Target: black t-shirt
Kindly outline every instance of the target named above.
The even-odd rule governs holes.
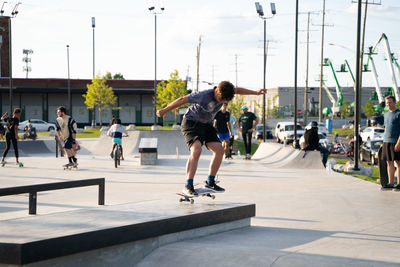
[[[229,132],[229,130],[227,124],[230,120],[230,113],[226,111],[224,114],[222,111],[217,111],[219,112],[215,115],[215,119],[217,123],[217,129],[218,133],[225,133]]]
[[[319,142],[318,129],[312,128],[311,129],[307,129],[304,134],[305,146],[306,144],[306,150],[314,150],[318,148],[319,146]]]
[[[15,129],[18,128],[19,123],[19,119],[15,117],[11,118],[8,118],[4,120],[6,123],[7,127],[6,134],[11,134],[9,135],[15,136]]]

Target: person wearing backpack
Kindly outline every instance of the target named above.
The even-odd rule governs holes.
[[[57,136],[63,147],[68,157],[69,162],[63,167],[77,167],[78,165],[76,155],[76,150],[72,148],[76,143],[76,135],[77,125],[74,119],[66,114],[66,109],[64,106],[60,106],[57,110],[57,114],[56,125],[57,128],[56,132]]]

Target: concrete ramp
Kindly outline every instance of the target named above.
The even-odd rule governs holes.
[[[293,157],[289,160],[284,161],[282,165],[278,167],[280,167],[288,169],[325,169],[322,163],[322,158],[319,151],[298,151],[295,155],[294,157]]]
[[[282,146],[281,149],[280,149],[273,154],[272,153],[269,157],[265,157],[259,160],[260,163],[265,164],[279,164],[283,162],[288,159],[291,155],[297,151],[299,151],[289,146]]]
[[[253,160],[261,160],[272,156],[282,149],[283,147],[283,145],[276,143],[266,142],[262,142],[264,143],[261,143],[252,157]]]
[[[20,140],[22,141],[18,141],[18,148],[19,156],[25,156],[41,154],[46,154],[55,153],[55,140]],[[14,157],[14,150],[12,145],[11,143],[11,148],[8,153],[6,157]],[[0,142],[0,148],[1,154],[3,150],[4,151],[6,144],[5,142]],[[54,149],[51,148],[54,147]]]

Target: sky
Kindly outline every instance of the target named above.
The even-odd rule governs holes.
[[[137,0],[117,0],[113,1],[97,0],[22,0],[18,15],[12,19],[13,77],[26,77],[24,70],[22,49],[33,49],[30,78],[67,78],[67,50],[66,45],[70,45],[70,74],[73,79],[92,79],[93,34],[90,17],[96,17],[95,38],[95,73],[122,73],[125,79],[153,80],[155,75],[154,49],[155,27],[155,16],[147,9],[155,1]],[[170,73],[177,69],[181,78],[192,77],[193,84],[188,85],[195,88],[196,74],[196,52],[200,35],[202,39],[200,54],[200,90],[211,87],[207,83],[217,83],[222,80],[228,80],[236,84],[235,58],[237,58],[237,85],[245,88],[256,89],[263,87],[263,21],[257,16],[254,1],[244,0],[164,0],[162,4],[165,9],[162,14],[157,15],[157,79],[168,79]],[[266,83],[268,88],[279,86],[294,86],[295,24],[295,0],[275,0],[277,14],[267,21],[267,39],[271,41],[268,48]],[[355,56],[357,17],[357,4],[349,0],[326,0],[325,33],[324,57],[329,57],[337,70],[346,58],[355,72]],[[323,0],[299,0],[298,86],[305,86],[307,12],[312,12],[310,29],[309,86],[319,86],[318,78],[320,68],[321,32]],[[383,33],[387,35],[393,52],[399,57],[400,51],[400,36],[398,32],[400,25],[400,0],[381,0],[381,5],[368,5],[365,47],[374,45]],[[378,54],[374,56],[381,86],[392,86],[392,81],[384,54],[383,46],[379,46]],[[348,73],[338,73],[340,86],[352,86],[353,82]],[[334,86],[333,74],[328,68],[323,68],[327,86]],[[373,86],[372,73],[364,73],[363,86]],[[17,1],[7,1],[4,15],[9,15]],[[266,14],[270,14],[270,1],[260,1]],[[161,4],[156,0],[156,7]]]

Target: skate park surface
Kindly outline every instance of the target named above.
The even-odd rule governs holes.
[[[341,174],[327,171],[323,168],[318,152],[303,152],[279,144],[267,142],[261,145],[250,162],[234,156],[233,160],[223,162],[218,177],[220,184],[228,191],[217,195],[215,201],[208,198],[196,198],[194,205],[229,203],[256,203],[256,216],[251,219],[251,226],[192,239],[170,243],[155,249],[141,260],[137,266],[251,266],[399,266],[400,259],[396,257],[400,243],[399,214],[397,206],[400,200],[400,192],[380,191],[379,185]],[[168,148],[161,148],[166,140],[159,134],[160,155],[156,166],[140,166],[134,135],[139,133],[130,133],[131,140],[124,141],[125,159],[117,170],[109,156],[111,141],[106,139],[81,140],[82,150],[78,156],[80,168],[76,171],[64,171],[60,166],[66,162],[66,158],[55,158],[54,154],[26,154],[21,159],[26,167],[22,168],[11,166],[0,169],[1,187],[6,187],[102,177],[106,178],[106,205],[111,207],[128,203],[137,204],[154,201],[169,202],[185,209],[190,209],[190,203],[178,203],[178,197],[175,193],[181,190],[186,179],[185,168],[188,153],[182,145],[180,137],[168,136]],[[0,197],[0,221],[4,222],[35,216],[43,216],[80,210],[97,209],[96,188],[92,187],[78,188],[38,193],[38,215],[28,215],[28,194]],[[202,183],[208,175],[208,166],[211,156],[207,154],[201,158],[194,183]]]

